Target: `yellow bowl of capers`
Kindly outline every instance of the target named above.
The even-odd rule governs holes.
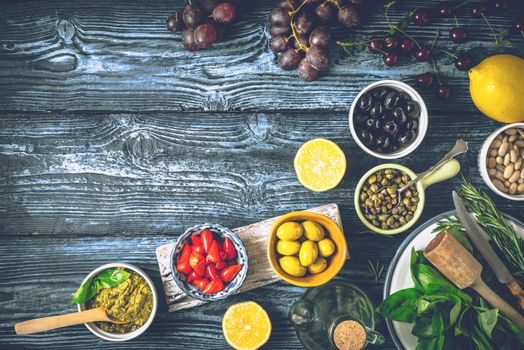
[[[320,214],[309,212],[291,212],[277,219],[272,228],[269,235],[267,254],[271,266],[277,275],[290,284],[303,287],[314,287],[327,283],[342,269],[348,254],[345,237],[340,227],[331,219]]]

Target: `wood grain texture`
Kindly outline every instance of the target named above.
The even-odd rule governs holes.
[[[185,2],[128,0],[124,1],[69,1],[53,0],[48,1],[12,1],[0,5],[0,110],[102,110],[125,111],[164,110],[260,111],[281,110],[313,110],[348,111],[351,102],[361,88],[373,81],[388,78],[403,80],[413,85],[415,74],[433,70],[430,64],[417,62],[412,58],[403,58],[399,66],[389,69],[383,64],[381,55],[373,55],[364,47],[358,47],[351,58],[333,45],[331,56],[333,63],[328,71],[316,82],[307,83],[298,79],[296,71],[286,72],[277,67],[275,55],[268,48],[267,16],[275,1],[237,1],[239,8],[239,20],[228,28],[225,40],[209,49],[194,53],[184,51],[180,35],[167,32],[164,21],[173,10],[182,8]],[[513,47],[502,50],[495,47],[493,37],[481,19],[472,19],[467,5],[459,11],[460,24],[467,29],[471,40],[462,46],[453,45],[447,36],[454,19],[437,19],[428,27],[411,27],[408,31],[422,43],[430,44],[437,30],[443,32],[437,44],[455,52],[470,51],[476,62],[489,54],[503,51],[524,54],[524,38],[512,35]],[[442,76],[453,86],[453,98],[445,104],[435,99],[433,91],[423,91],[431,110],[460,111],[475,111],[468,96],[468,80],[466,74],[455,69],[451,58],[443,57],[438,60]],[[334,33],[336,39],[361,42],[377,36],[384,36],[387,30],[381,1],[372,1],[362,18],[363,26],[354,32],[337,28]],[[391,14],[392,21],[399,21],[405,12],[414,8],[434,7],[437,2],[430,0],[413,0],[399,3]],[[497,30],[510,26],[515,16],[524,14],[518,5],[501,16],[490,16],[491,23]]]
[[[242,286],[236,293],[236,294],[259,288],[279,281],[280,279],[274,272],[267,257],[268,235],[274,223],[279,217],[275,217],[245,226],[232,229],[243,242],[248,254],[249,260],[249,268],[247,277]],[[156,255],[163,286],[163,290],[168,307],[169,313],[202,305],[206,302],[195,299],[188,296],[176,285],[171,272],[171,253],[175,246],[176,241],[156,248]],[[317,213],[331,218],[342,229],[342,223],[338,206],[335,204],[330,204],[319,207],[306,210]]]
[[[382,298],[383,276],[379,284],[374,282],[367,266],[368,259],[378,259],[387,265],[406,234],[385,238],[367,233],[353,211],[353,192],[360,175],[382,161],[366,156],[351,139],[346,117],[339,113],[298,112],[294,113],[250,113],[226,114],[161,113],[141,114],[119,113],[4,113],[0,121],[0,276],[0,348],[79,349],[100,347],[137,349],[150,348],[224,349],[226,345],[221,335],[221,317],[229,305],[240,300],[255,300],[269,310],[274,330],[267,349],[302,349],[287,319],[290,304],[305,290],[280,282],[235,296],[225,301],[169,314],[165,302],[149,332],[128,344],[102,342],[81,326],[29,337],[15,337],[12,325],[26,319],[73,310],[70,300],[80,281],[93,269],[105,263],[123,261],[145,268],[156,281],[157,290],[163,290],[154,252],[157,246],[170,243],[189,226],[210,220],[232,227],[245,225],[290,211],[335,202],[339,204],[352,258],[337,277],[354,282],[368,292],[376,306]],[[476,159],[481,143],[499,125],[477,114],[431,114],[428,134],[419,149],[399,162],[422,172],[438,159],[461,137],[470,143],[470,153],[459,158],[463,170],[481,189],[487,189],[478,175]],[[348,157],[348,172],[342,183],[335,189],[326,193],[313,193],[299,186],[291,162],[300,144],[314,137],[327,137],[339,143]],[[429,187],[420,223],[439,213],[453,208],[450,191],[458,186],[459,178]],[[522,206],[493,196],[502,211],[522,219]],[[388,335],[388,343],[376,349],[395,349]],[[379,330],[387,334],[387,330],[379,318]]]

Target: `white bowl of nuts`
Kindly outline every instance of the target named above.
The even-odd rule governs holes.
[[[513,123],[500,128],[490,135],[481,147],[478,160],[480,173],[483,179],[486,183],[493,191],[501,196],[511,200],[524,201],[524,123]]]

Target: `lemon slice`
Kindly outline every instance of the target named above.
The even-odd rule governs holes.
[[[299,149],[294,160],[294,166],[298,179],[303,186],[313,191],[320,192],[326,191],[332,189],[338,185],[344,176],[346,169],[346,159],[345,155],[338,145],[331,141],[326,139],[319,139],[313,139],[303,144]]]
[[[224,336],[229,345],[235,349],[240,350],[252,350],[257,349],[264,345],[268,340],[270,336],[272,327],[270,319],[267,313],[257,302],[248,301],[235,304],[229,307],[224,316],[222,322],[222,328]]]

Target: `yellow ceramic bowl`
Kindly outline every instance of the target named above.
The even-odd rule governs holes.
[[[273,225],[269,234],[268,246],[267,251],[268,259],[273,270],[280,278],[291,284],[302,287],[314,287],[322,285],[328,282],[337,275],[344,265],[348,254],[348,250],[345,237],[340,227],[331,219],[325,216],[315,213],[302,211],[304,212],[291,212],[279,218]],[[303,277],[293,277],[284,272],[280,266],[278,259],[279,255],[276,251],[276,245],[278,238],[276,235],[278,228],[283,223],[291,221],[304,221],[309,220],[314,221],[320,224],[326,229],[327,235],[335,244],[336,250],[330,260],[328,267],[323,272],[312,275],[307,275]]]

